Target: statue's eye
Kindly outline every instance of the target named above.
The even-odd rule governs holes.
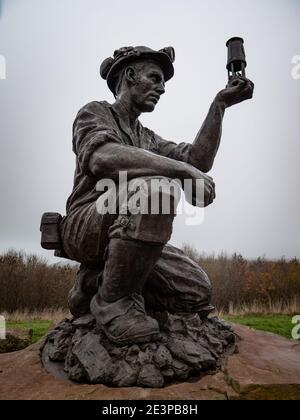
[[[160,83],[161,79],[160,76],[156,75],[152,75],[151,78],[155,83]]]

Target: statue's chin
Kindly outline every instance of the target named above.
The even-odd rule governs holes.
[[[140,112],[147,113],[145,112],[150,112],[154,111],[156,104],[155,104],[151,102],[143,104],[142,111]]]

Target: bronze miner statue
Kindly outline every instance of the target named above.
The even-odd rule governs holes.
[[[237,55],[243,50],[241,38],[230,39],[231,53],[228,66],[229,78],[228,86],[216,95],[200,130],[192,143],[177,143],[166,140],[140,123],[139,117],[142,113],[154,111],[161,95],[165,93],[166,82],[173,77],[175,53],[171,46],[158,51],[144,46],[119,48],[101,64],[100,73],[115,97],[115,102],[95,101],[84,106],[77,114],[73,128],[73,150],[76,156],[76,166],[73,191],[68,200],[65,217],[52,213],[45,213],[42,219],[42,247],[56,250],[56,255],[80,262],[80,266],[74,286],[70,292],[68,304],[74,318],[64,320],[47,337],[42,349],[43,365],[51,372],[79,382],[102,383],[115,386],[138,386],[161,387],[170,380],[184,379],[196,373],[213,371],[221,364],[222,356],[235,350],[235,335],[230,326],[211,315],[211,283],[202,268],[180,250],[168,244],[182,186],[188,202],[196,206],[209,206],[215,198],[215,185],[208,173],[211,169],[220,144],[223,117],[226,109],[252,97],[254,85],[245,75],[245,60]],[[139,192],[148,201],[169,199],[169,211],[165,212],[160,204],[157,212],[131,211],[130,198]],[[101,188],[103,179],[112,181],[118,188]],[[163,181],[172,183],[172,188],[166,191],[161,188]],[[185,191],[184,180],[190,180],[191,191]],[[114,211],[103,211],[109,202],[113,204]],[[120,174],[126,174],[126,181],[120,185]],[[140,202],[134,210],[141,209]],[[126,190],[125,200],[121,192]],[[240,58],[242,66],[237,66]]]

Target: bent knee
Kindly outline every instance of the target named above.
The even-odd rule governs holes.
[[[160,214],[176,214],[176,210],[181,197],[181,188],[178,182],[170,178],[159,176],[153,176],[149,177],[142,177],[133,179],[128,183],[129,201],[129,211],[133,214],[138,214],[138,213],[155,215]]]

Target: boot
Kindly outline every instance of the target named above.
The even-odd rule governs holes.
[[[147,315],[145,310],[144,301],[142,294],[143,287],[150,273],[160,256],[163,249],[163,245],[154,245],[137,241],[114,238],[109,241],[107,260],[104,268],[102,284],[98,292],[91,301],[91,311],[104,332],[110,340],[119,345],[125,344],[151,341],[157,337],[159,330],[157,321]]]
[[[69,309],[71,313],[75,318],[80,317],[90,312],[90,303],[92,298],[98,290],[99,282],[101,278],[102,271],[98,267],[90,266],[86,264],[81,264],[78,272],[77,273],[74,285],[70,291],[68,295],[68,303]]]

